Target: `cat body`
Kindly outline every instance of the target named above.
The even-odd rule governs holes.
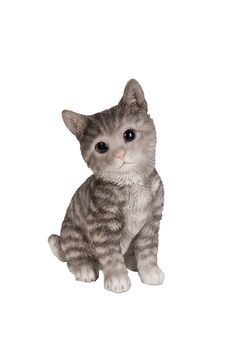
[[[156,137],[154,123],[147,113],[147,106],[141,87],[136,80],[130,80],[127,84],[122,99],[118,105],[110,109],[92,116],[83,116],[70,111],[63,111],[64,122],[80,142],[82,155],[88,165],[94,172],[75,193],[67,210],[62,226],[60,236],[53,235],[49,236],[49,243],[54,254],[62,261],[66,261],[70,270],[74,274],[76,279],[87,282],[96,280],[99,274],[99,268],[104,272],[104,285],[106,289],[116,292],[122,292],[128,290],[131,284],[128,275],[127,268],[138,272],[143,283],[158,285],[164,281],[164,274],[157,265],[158,234],[164,199],[163,184],[155,168],[155,153]]]

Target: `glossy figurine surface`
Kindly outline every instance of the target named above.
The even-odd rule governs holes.
[[[48,240],[52,251],[58,259],[67,263],[69,269],[74,275],[76,280],[88,282],[95,281],[98,277],[100,268],[104,275],[104,287],[108,290],[115,292],[123,292],[128,290],[131,284],[127,269],[138,272],[142,282],[152,285],[160,285],[164,279],[164,274],[157,265],[158,235],[164,200],[164,191],[161,179],[155,168],[156,133],[154,123],[148,113],[147,105],[142,88],[136,80],[132,79],[126,85],[123,96],[118,105],[102,112],[87,116],[66,110],[61,113],[66,126],[76,137],[80,143],[81,153],[86,163],[93,173],[79,188],[74,195],[67,210],[62,226],[60,236],[51,235]]]

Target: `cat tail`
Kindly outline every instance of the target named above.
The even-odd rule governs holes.
[[[60,261],[65,262],[66,260],[63,252],[61,246],[60,240],[60,236],[53,234],[48,238],[48,242],[50,246],[52,252]]]

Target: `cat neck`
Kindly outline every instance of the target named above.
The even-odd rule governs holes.
[[[133,171],[129,173],[127,173],[119,174],[111,172],[107,172],[97,175],[95,175],[96,178],[101,180],[105,182],[111,182],[118,185],[119,186],[139,184],[140,185],[145,185],[149,177],[153,171],[151,171],[151,173],[145,174],[140,174],[139,172]]]

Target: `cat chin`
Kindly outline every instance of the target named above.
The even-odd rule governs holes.
[[[119,185],[132,185],[135,183],[139,184],[143,184],[143,174],[142,174],[139,172],[132,170],[128,171],[122,171],[124,172],[118,171],[108,171],[98,174],[94,174],[97,176],[96,177],[100,178],[105,181],[113,182]]]

